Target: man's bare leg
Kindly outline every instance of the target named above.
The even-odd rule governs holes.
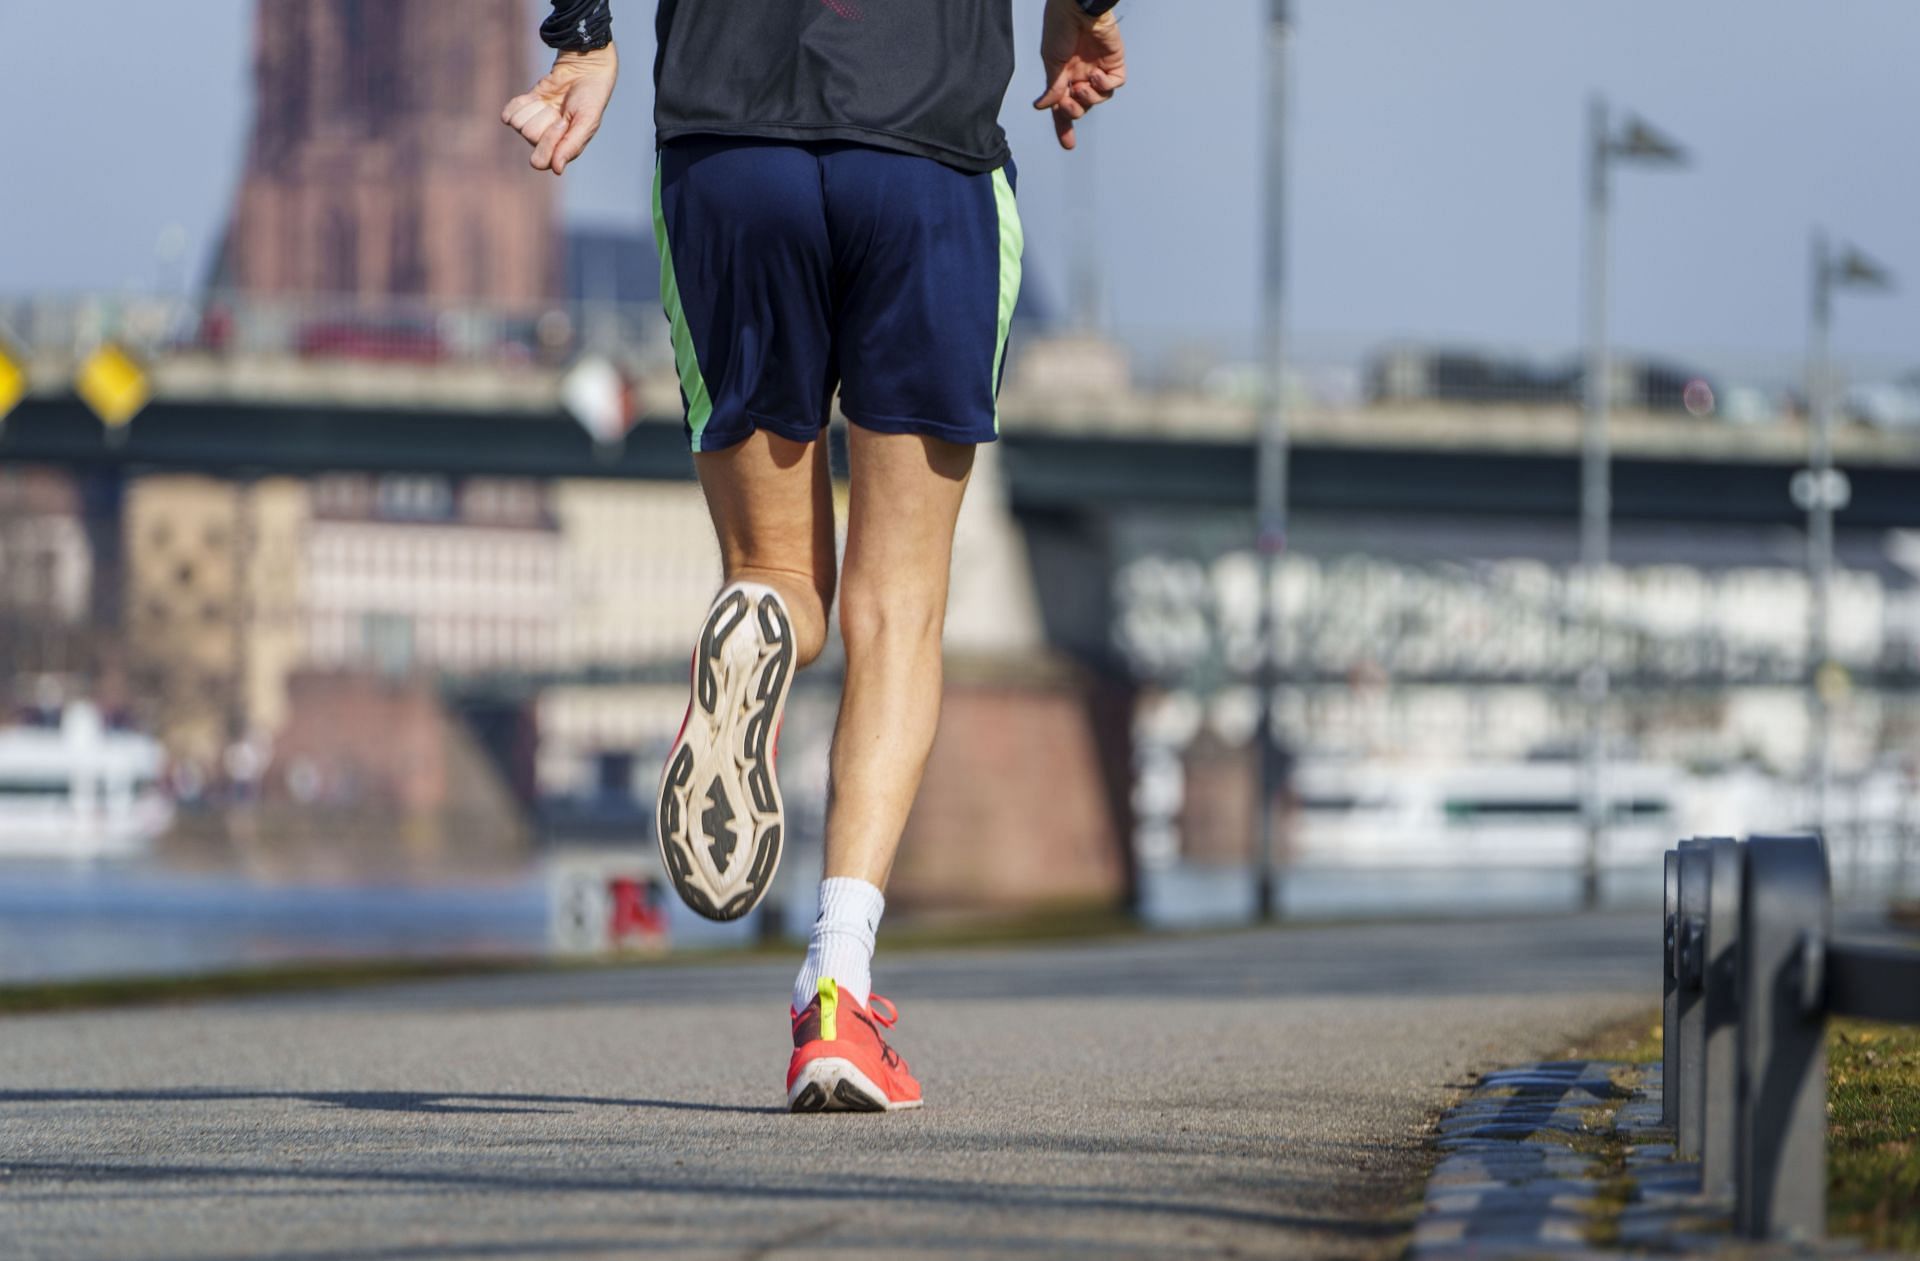
[[[657,829],[662,861],[678,895],[694,911],[716,920],[738,919],[756,907],[773,883],[788,833],[775,764],[778,734],[794,674],[820,654],[834,585],[832,501],[824,442],[797,443],[759,430],[730,448],[695,457],[721,551],[726,583],[703,622],[694,650],[692,691],[686,719],[666,761],[658,804]]]
[[[833,746],[826,846],[826,876],[854,878],[884,889],[934,739],[942,693],[942,639],[956,520],[973,464],[974,448],[918,435],[881,434],[850,425],[852,485],[840,620],[847,660],[844,690]]]
[[[888,876],[933,743],[942,692],[942,640],[955,524],[973,464],[974,448],[922,436],[883,434],[851,426],[852,487],[840,617],[847,669],[833,747],[821,906],[793,992],[796,1050],[788,1072],[788,1101],[794,1111],[920,1107],[921,1091],[904,1061],[878,1033],[893,1022],[892,1006],[871,995],[871,964]]]
[[[794,623],[798,666],[810,665],[824,647],[828,613],[835,591],[834,520],[827,445],[824,438],[803,444],[761,430],[726,450],[696,454],[695,463],[720,548],[725,583],[756,582],[775,588],[786,602]]]

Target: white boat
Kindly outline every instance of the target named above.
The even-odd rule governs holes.
[[[1507,869],[1578,869],[1587,854],[1580,765],[1568,760],[1485,763],[1408,764],[1380,761],[1308,761],[1299,770],[1294,862],[1305,867],[1439,869],[1483,867]],[[1683,836],[1742,835],[1779,814],[1767,799],[1775,794],[1770,782],[1758,776],[1698,777],[1672,765],[1619,761],[1606,767],[1603,792],[1613,805],[1601,863],[1606,868],[1646,868]]]
[[[172,822],[172,806],[160,783],[165,757],[158,743],[143,734],[106,728],[96,707],[78,702],[64,707],[58,726],[17,726],[0,728],[0,859],[87,860],[136,857],[145,853]]]

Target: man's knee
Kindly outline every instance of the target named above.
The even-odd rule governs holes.
[[[930,641],[937,645],[941,634],[945,609],[944,593],[915,591],[910,585],[890,589],[872,582],[849,582],[841,592],[840,621],[842,638],[850,658],[870,650],[914,649]]]

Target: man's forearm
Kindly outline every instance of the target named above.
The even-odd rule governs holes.
[[[610,0],[552,0],[552,13],[541,27],[541,37],[548,46],[560,51],[590,51],[607,46],[612,40]]]

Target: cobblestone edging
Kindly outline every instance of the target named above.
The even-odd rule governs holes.
[[[1437,1144],[1444,1156],[1432,1175],[1409,1255],[1416,1261],[1533,1257],[1572,1258],[1622,1257],[1647,1252],[1699,1252],[1731,1244],[1727,1206],[1704,1201],[1698,1193],[1699,1165],[1675,1160],[1670,1131],[1661,1125],[1661,1068],[1596,1061],[1545,1062],[1490,1074],[1440,1122]]]
[[[1464,1261],[1481,1258],[1622,1258],[1639,1256],[1719,1254],[1729,1261],[1902,1261],[1893,1254],[1865,1252],[1855,1242],[1836,1239],[1801,1245],[1748,1243],[1732,1236],[1729,1204],[1701,1196],[1699,1163],[1676,1159],[1672,1130],[1662,1124],[1662,1067],[1597,1061],[1543,1062],[1491,1074],[1440,1121],[1437,1145],[1443,1156],[1432,1175],[1408,1253],[1409,1261]]]

